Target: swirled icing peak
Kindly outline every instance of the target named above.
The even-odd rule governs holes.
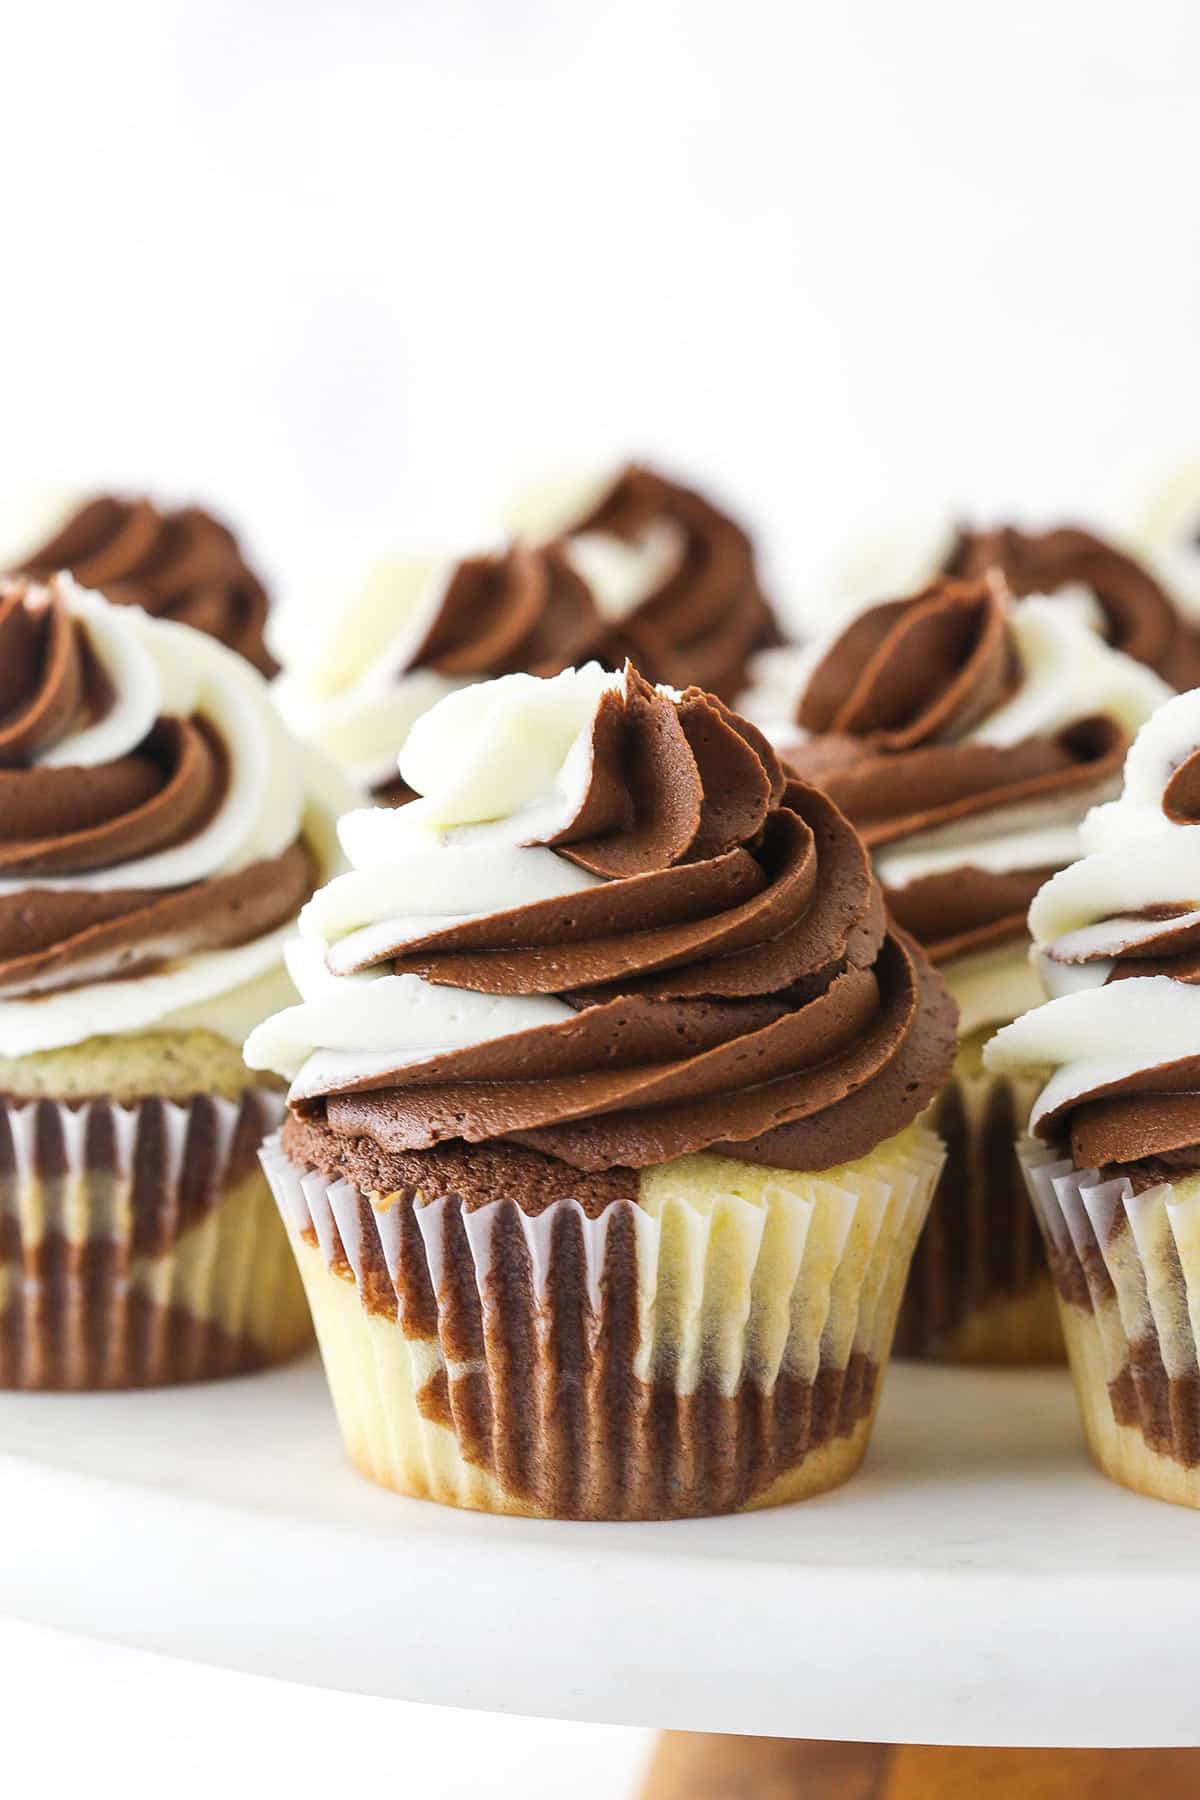
[[[943,1078],[952,1053],[953,1009],[919,950],[888,927],[862,842],[825,797],[786,775],[760,733],[703,691],[655,688],[629,667],[616,676],[593,664],[546,681],[515,674],[449,696],[417,724],[402,754],[402,773],[422,795],[405,809],[354,812],[340,826],[349,867],[306,906],[291,966],[304,1001],[261,1026],[246,1045],[247,1060],[292,1077],[293,1128],[306,1132],[302,1153],[372,1184],[389,1179],[389,1158],[449,1142],[515,1142],[585,1172],[645,1165],[717,1143],[745,1159],[807,1169],[832,1165],[890,1136],[921,1109]]]
[[[136,605],[156,616],[191,625],[234,649],[264,674],[272,675],[277,667],[264,642],[269,600],[260,579],[249,566],[232,531],[212,514],[196,506],[164,508],[147,499],[102,495],[87,499],[66,511],[43,541],[25,544],[13,553],[13,570],[43,581],[59,570],[69,570],[85,587],[100,590],[113,603]]]
[[[874,854],[893,914],[942,963],[950,964],[966,1030],[1031,1005],[1037,994],[1022,953],[1028,902],[1049,873],[1079,854],[1078,824],[1090,806],[1113,793],[1133,733],[1171,691],[1154,672],[1108,646],[1076,608],[1042,595],[1015,602],[995,573],[971,581],[943,578],[909,599],[884,602],[860,615],[823,649],[803,653],[797,725],[775,725],[759,706],[781,690],[768,684],[742,701],[802,775],[820,783],[863,834]]]
[[[963,532],[946,571],[966,578],[995,570],[1016,597],[1035,594],[1072,596],[1096,602],[1102,634],[1111,645],[1155,670],[1176,689],[1184,690],[1200,682],[1200,638],[1178,611],[1155,577],[1130,555],[1089,531],[1069,525],[1034,533],[1007,526],[988,530]]]
[[[289,722],[384,799],[408,799],[412,791],[397,771],[397,756],[415,722],[441,699],[472,682],[513,672],[550,675],[593,658],[617,668],[630,656],[651,676],[669,676],[673,664],[668,646],[651,624],[612,619],[599,604],[595,588],[560,546],[515,545],[455,561],[399,556],[378,564],[348,606],[288,622],[280,634],[286,669],[276,691]]]
[[[246,1029],[230,997],[281,969],[285,929],[331,860],[327,814],[277,719],[264,683],[246,662],[203,634],[110,603],[60,574],[45,585],[22,578],[0,584],[0,1051],[13,1056],[75,1043],[96,1033],[145,1029],[218,1003],[227,1033]]]
[[[742,527],[705,497],[646,466],[634,463],[577,480],[558,479],[522,496],[509,510],[510,523],[531,541],[559,541],[574,564],[592,580],[603,611],[641,629],[649,628],[669,647],[673,661],[673,680],[693,683],[730,701],[744,685],[749,660],[756,652],[780,641],[779,629],[760,585],[752,544]]]
[[[1068,1140],[1077,1168],[1137,1165],[1139,1179],[1159,1173],[1173,1162],[1200,1163],[1200,692],[1172,698],[1142,728],[1127,756],[1123,793],[1088,815],[1081,832],[1086,856],[1052,877],[1033,900],[1029,920],[1039,971],[1051,999],[999,1033],[987,1050],[989,1063],[999,1069],[1046,1068],[1054,1071],[1033,1108],[1032,1128],[1051,1141]]]

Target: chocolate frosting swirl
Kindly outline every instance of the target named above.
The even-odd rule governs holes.
[[[70,990],[84,983],[143,975],[207,950],[241,946],[274,930],[295,914],[314,886],[315,870],[299,834],[280,854],[210,871],[201,849],[198,879],[164,881],[156,874],[164,854],[196,843],[221,816],[231,788],[231,750],[209,717],[159,714],[119,753],[96,756],[95,735],[137,705],[119,691],[94,646],[91,632],[106,610],[97,597],[82,595],[65,576],[44,585],[20,578],[0,584],[0,1039],[4,1036],[6,1002]]]
[[[315,1003],[269,1023],[247,1045],[248,1061],[278,1065],[292,1030],[302,1047],[291,1099],[296,1118],[319,1121],[335,1142],[337,1165],[382,1181],[391,1157],[449,1142],[520,1144],[582,1171],[644,1166],[710,1146],[753,1161],[808,1170],[831,1166],[870,1150],[918,1115],[944,1080],[954,1053],[954,1007],[922,953],[904,933],[890,928],[862,841],[826,796],[785,773],[763,736],[714,698],[693,687],[673,698],[628,669],[601,694],[591,722],[586,788],[570,817],[534,840],[591,879],[543,899],[451,923],[381,919],[326,946],[328,972],[418,977],[423,996],[447,990],[516,998],[525,1007],[557,1003],[556,1017],[484,1041],[433,1052],[374,1056],[361,1070],[303,1048],[321,1043],[328,984],[318,984]],[[336,910],[336,883],[308,909],[320,926],[323,899]]]
[[[1008,525],[994,529],[962,532],[945,573],[969,578],[995,570],[1015,596],[1054,594],[1067,587],[1081,585],[1093,592],[1103,614],[1107,642],[1153,669],[1180,692],[1200,683],[1200,635],[1180,614],[1156,579],[1138,561],[1082,527],[1064,526],[1041,532],[1027,532]]]
[[[1134,686],[1118,707],[1101,683],[1079,682],[1079,698],[1030,734],[1005,728],[1028,680],[1017,636],[1021,621],[1001,583],[992,577],[970,580],[942,579],[911,598],[882,603],[854,620],[815,665],[801,700],[798,723],[813,735],[792,754],[798,772],[820,783],[877,852],[915,844],[950,845],[961,834],[961,855],[931,859],[929,870],[893,884],[884,878],[892,914],[941,962],[1022,938],[1028,904],[1057,862],[973,861],[972,846],[985,831],[1050,817],[1077,821],[1092,803],[1114,790],[1129,742],[1128,717],[1138,723],[1164,694],[1148,675],[1126,668]],[[1079,658],[1088,648],[1088,629],[1079,624],[1074,642]],[[1070,690],[1065,672],[1059,690]]]
[[[83,586],[101,591],[112,603],[138,605],[149,613],[191,625],[237,651],[265,675],[274,675],[278,667],[266,646],[264,634],[269,604],[263,584],[246,562],[233,532],[213,515],[196,506],[165,509],[144,498],[129,499],[104,494],[84,502],[50,538],[23,559],[19,572],[43,582],[61,568],[70,571]]]
[[[628,629],[649,630],[671,650],[674,668],[661,678],[690,682],[729,701],[744,687],[749,659],[758,651],[783,641],[772,610],[760,586],[752,544],[744,530],[708,499],[643,465],[630,463],[593,508],[571,525],[568,536],[602,531],[634,544],[650,528],[664,523],[678,532],[680,553],[673,567],[643,600],[627,622]]]
[[[1043,980],[1053,998],[1000,1036],[988,1053],[1000,1066],[1041,1064],[1058,1070],[1035,1106],[1033,1124],[1039,1136],[1068,1145],[1076,1168],[1128,1172],[1143,1186],[1174,1168],[1200,1166],[1200,883],[1195,879],[1200,835],[1200,696],[1189,692],[1163,707],[1142,731],[1128,757],[1124,797],[1094,813],[1084,829],[1089,855],[1046,885],[1029,914]]]

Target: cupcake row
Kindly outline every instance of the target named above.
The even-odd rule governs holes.
[[[591,490],[540,499],[510,547],[448,565],[387,571],[268,686],[238,642],[209,567],[209,604],[169,604],[131,582],[132,560],[70,518],[0,595],[1,880],[0,1385],[40,1388],[138,1385],[231,1373],[286,1358],[317,1333],[350,1455],[375,1480],[459,1505],[569,1517],[667,1517],[776,1504],[844,1481],[862,1458],[894,1334],[909,1353],[1028,1362],[1070,1352],[1099,1460],[1121,1480],[1190,1500],[1186,1231],[1190,1065],[1159,1031],[1165,992],[1186,985],[1188,765],[1196,635],[1153,578],[1122,552],[1080,532],[958,534],[941,573],[912,596],[868,606],[822,645],[782,644],[744,533],[706,500],[637,467]],[[1042,915],[1118,815],[1145,879],[1136,909],[1113,890],[1082,925],[1047,935]],[[168,530],[146,566],[177,595],[184,540]],[[1128,1057],[1097,1075],[1087,1033],[1112,1020]],[[1086,991],[1093,1013],[1055,1023]],[[141,508],[122,515],[128,552]]]

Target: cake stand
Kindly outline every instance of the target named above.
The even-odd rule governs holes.
[[[316,1357],[284,1370],[228,1382],[126,1395],[0,1395],[0,1613],[87,1637],[312,1685],[476,1709],[687,1730],[904,1743],[1075,1746],[1189,1745],[1200,1741],[1194,1678],[1200,1655],[1200,1516],[1119,1491],[1085,1461],[1066,1374],[893,1367],[866,1470],[842,1491],[788,1509],[691,1523],[578,1525],[470,1515],[378,1491],[344,1461]]]

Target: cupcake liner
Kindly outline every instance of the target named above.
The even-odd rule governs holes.
[[[1200,1177],[1189,1175],[1136,1192],[1128,1176],[1105,1180],[1097,1170],[1081,1171],[1041,1145],[1025,1139],[1019,1155],[1046,1246],[1086,1436],[1096,1462],[1112,1479],[1145,1494],[1200,1507]]]
[[[456,1196],[425,1199],[414,1189],[368,1198],[350,1184],[292,1164],[275,1138],[264,1147],[263,1162],[304,1278],[336,1409],[350,1456],[369,1477],[402,1492],[483,1510],[578,1518],[647,1518],[693,1516],[777,1503],[830,1487],[853,1472],[864,1454],[908,1263],[941,1166],[942,1148],[932,1133],[915,1126],[858,1164],[810,1176],[703,1154],[643,1172],[638,1200],[612,1202],[593,1218],[575,1198],[522,1209],[510,1197],[470,1208]]]
[[[199,1094],[186,1103],[154,1097],[123,1105],[107,1097],[72,1103],[43,1099],[0,1099],[0,1387],[27,1389],[108,1389],[164,1384],[224,1375],[282,1360],[312,1339],[305,1300],[256,1155],[264,1135],[279,1123],[282,1099],[269,1089],[252,1089],[235,1101]]]
[[[1040,1087],[1038,1081],[994,1075],[979,1068],[977,1047],[970,1042],[961,1049],[952,1078],[930,1110],[928,1121],[946,1143],[947,1159],[915,1255],[898,1322],[895,1351],[900,1356],[972,1363],[1027,1364],[1062,1362],[1065,1352],[1051,1278],[1015,1148]]]

